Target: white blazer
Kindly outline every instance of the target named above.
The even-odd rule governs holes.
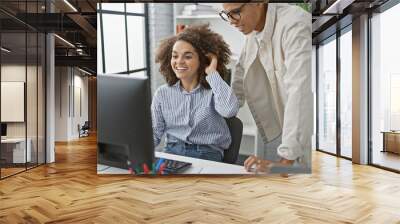
[[[232,87],[242,107],[246,99],[264,143],[268,143],[282,134],[282,143],[278,148],[278,155],[289,160],[294,160],[306,157],[309,163],[311,156],[311,140],[313,129],[313,97],[311,89],[311,72],[312,34],[311,15],[299,7],[286,4],[269,4],[266,16],[266,23],[262,32],[258,34],[254,31],[246,36],[246,41],[242,51],[233,76]]]

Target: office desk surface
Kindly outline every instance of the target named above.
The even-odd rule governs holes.
[[[1,143],[14,143],[12,144],[23,142],[25,141],[25,138],[4,138],[6,139],[1,139]],[[30,140],[28,137],[28,141]]]
[[[155,152],[155,156],[157,157],[175,160],[192,163],[192,166],[186,170],[183,174],[255,174],[246,171],[243,166],[231,164],[200,159],[189,157],[182,156],[161,152]],[[129,174],[128,170],[97,164],[97,174]]]
[[[8,145],[14,145],[11,150],[11,157],[7,159],[9,162],[16,163],[20,163],[31,162],[32,160],[31,156],[32,156],[31,150],[32,144],[31,138],[26,138],[28,139],[22,138],[14,138],[8,137],[4,139],[1,139],[1,144]],[[6,149],[1,149],[4,151],[8,151],[7,147]],[[25,147],[25,142],[27,141],[26,146],[28,147]],[[3,156],[1,158],[5,159]],[[12,161],[11,159],[12,156]]]

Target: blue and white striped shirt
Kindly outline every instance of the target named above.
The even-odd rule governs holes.
[[[170,87],[166,84],[158,88],[154,95],[151,107],[154,138],[154,146],[159,144],[164,133],[167,133],[167,142],[174,142],[181,141],[192,144],[210,145],[221,150],[227,149],[230,145],[231,141],[231,136],[224,117],[228,118],[236,115],[239,109],[239,103],[231,88],[221,77],[218,72],[214,72],[206,76],[206,79],[212,89],[205,89],[200,84],[193,90],[188,92],[181,86],[180,81]]]

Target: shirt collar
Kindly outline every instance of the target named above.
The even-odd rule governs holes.
[[[201,85],[199,82],[198,85],[196,87],[189,92],[186,91],[181,85],[181,83],[179,79],[173,86],[178,89],[184,94],[192,94],[200,90],[201,89]]]
[[[268,4],[268,6],[266,14],[266,19],[265,24],[262,31],[259,32],[255,31],[254,32],[254,36],[256,39],[258,43],[263,42],[267,40],[271,40],[273,31],[274,30],[276,15],[276,8],[274,4]]]

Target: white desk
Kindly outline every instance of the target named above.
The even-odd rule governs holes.
[[[13,149],[13,158],[12,162],[15,163],[25,163],[25,159],[27,158],[27,162],[31,162],[31,139],[29,138],[27,138],[27,150],[25,150],[25,138],[8,138],[4,139],[1,139],[1,144],[6,145],[14,145]],[[25,153],[26,151],[26,155]]]
[[[157,157],[176,160],[186,162],[192,163],[191,167],[186,170],[183,174],[255,174],[245,171],[244,167],[242,166],[231,164],[200,159],[189,157],[182,156],[161,152],[155,152],[155,156]],[[129,174],[128,170],[97,164],[97,174]]]

